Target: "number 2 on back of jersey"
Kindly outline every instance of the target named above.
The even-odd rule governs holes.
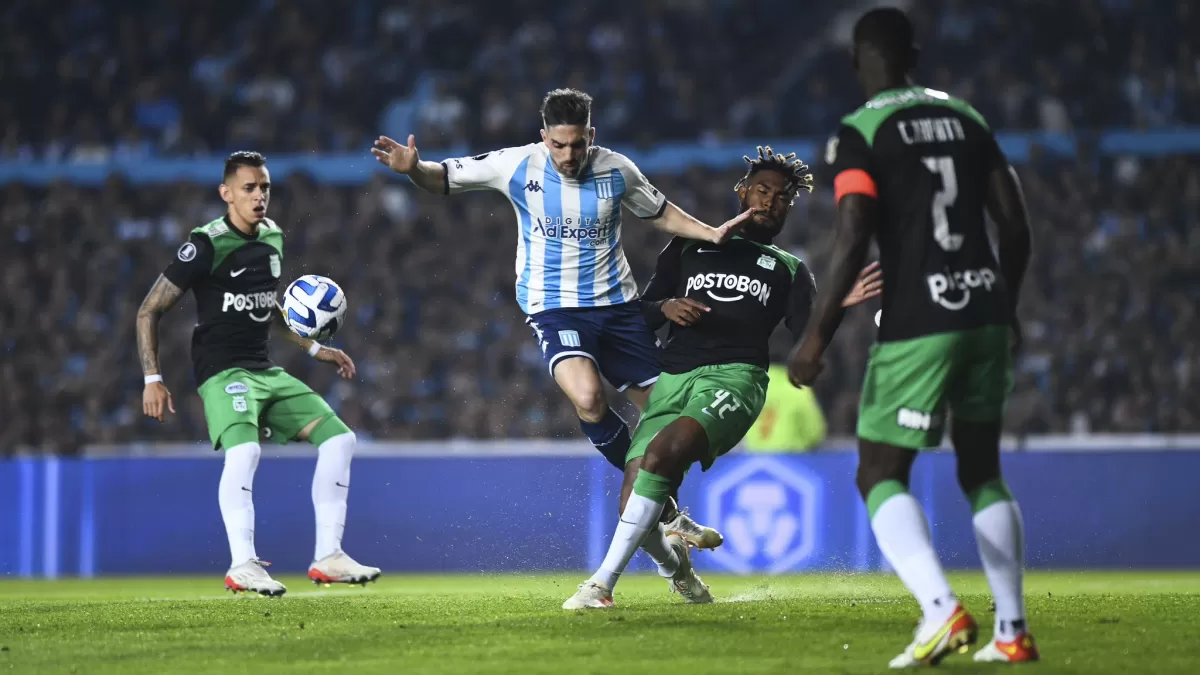
[[[942,188],[934,193],[931,207],[933,223],[933,236],[943,250],[952,252],[961,249],[964,235],[951,233],[947,209],[952,207],[957,197],[957,182],[953,158],[948,156],[922,158],[923,162],[930,172],[941,176]]]

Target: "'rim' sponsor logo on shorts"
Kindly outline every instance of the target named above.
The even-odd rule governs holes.
[[[996,280],[995,272],[989,268],[981,268],[976,270],[969,270],[930,275],[926,278],[931,296],[934,302],[945,308],[953,311],[962,310],[971,300],[971,291],[981,289],[990,292]],[[959,297],[955,300],[949,299],[955,296]]]
[[[739,275],[716,273],[706,273],[693,275],[687,281],[685,296],[692,290],[705,290],[708,297],[721,302],[735,302],[744,298],[747,294],[758,299],[766,307],[771,291],[769,284],[744,275]],[[719,295],[713,291],[725,290],[739,293],[735,296],[725,295]]]
[[[925,431],[939,427],[941,423],[941,416],[916,410],[905,408],[900,408],[897,414],[897,425],[906,429]]]
[[[222,312],[227,312],[231,310],[240,312],[248,310],[250,318],[259,322],[269,321],[271,317],[270,310],[276,306],[276,298],[274,292],[263,292],[244,294],[237,294],[224,292]],[[255,312],[256,310],[265,310],[260,317]]]

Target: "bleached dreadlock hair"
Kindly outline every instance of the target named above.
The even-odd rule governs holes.
[[[809,167],[793,153],[785,155],[775,153],[770,146],[757,146],[757,159],[752,159],[748,156],[744,156],[744,160],[749,164],[748,172],[734,185],[734,190],[738,192],[746,184],[750,177],[759,171],[765,169],[775,170],[787,177],[787,188],[792,198],[792,203],[801,189],[811,193],[814,188],[813,174],[808,173]]]

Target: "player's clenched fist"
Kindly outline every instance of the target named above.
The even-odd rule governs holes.
[[[410,134],[407,140],[407,147],[386,136],[380,136],[371,151],[378,161],[398,173],[407,174],[415,168],[420,160],[418,151],[415,145],[415,137]]]
[[[164,421],[165,411],[175,413],[172,396],[163,383],[159,382],[152,382],[145,386],[143,394],[143,411],[146,416],[153,418],[160,422]]]
[[[667,319],[681,326],[690,326],[696,323],[704,313],[709,312],[710,308],[703,304],[688,298],[673,298],[664,302],[661,308]]]

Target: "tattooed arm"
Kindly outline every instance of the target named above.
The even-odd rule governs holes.
[[[292,329],[287,325],[281,305],[275,315],[273,323],[275,327],[280,328],[286,341],[297,346],[310,353],[316,360],[336,364],[339,374],[346,379],[352,378],[357,370],[351,358],[342,351],[335,348],[321,345],[317,346],[317,342],[311,339],[302,337],[291,330]],[[312,351],[315,345],[316,351]]]
[[[160,275],[143,301],[137,313],[136,330],[139,356],[144,376],[159,376],[159,381],[148,382],[145,386],[143,397],[143,408],[146,415],[162,422],[166,411],[175,412],[172,398],[169,391],[161,380],[161,372],[158,355],[158,323],[162,315],[176,304],[184,292],[164,276]]]

